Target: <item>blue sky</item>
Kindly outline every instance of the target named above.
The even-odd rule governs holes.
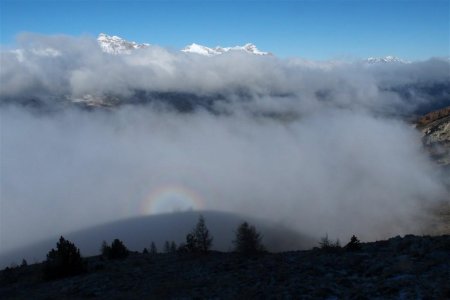
[[[13,45],[15,37],[19,32],[33,32],[45,34],[91,35],[95,36],[101,32],[117,35],[129,40],[150,43],[177,49],[194,42],[209,46],[230,46],[252,42],[262,50],[271,52],[282,57],[296,56],[313,59],[352,58],[375,56],[395,55],[407,59],[425,59],[432,56],[450,56],[450,0],[425,0],[417,1],[395,0],[391,1],[373,0],[345,1],[341,0],[291,1],[113,1],[79,1],[0,0],[0,41],[3,46]]]

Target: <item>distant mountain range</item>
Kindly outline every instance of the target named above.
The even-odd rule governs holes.
[[[385,57],[370,57],[365,60],[366,62],[371,64],[386,63],[410,63],[410,62],[394,56],[387,56]]]
[[[150,44],[146,43],[139,44],[133,41],[128,41],[117,36],[112,36],[102,33],[100,33],[97,39],[100,46],[104,52],[112,54],[127,54],[136,49],[146,48],[150,46]],[[208,56],[213,56],[222,54],[231,51],[243,51],[247,53],[258,55],[270,55],[269,52],[260,51],[254,44],[248,43],[243,46],[223,47],[218,46],[214,48],[208,47],[193,43],[187,46],[180,51],[187,53],[193,53]]]
[[[208,56],[217,56],[232,51],[242,51],[251,54],[264,56],[265,55],[273,55],[269,52],[261,51],[253,43],[248,43],[242,46],[223,47],[217,46],[213,48],[198,44],[192,43],[181,50],[182,52]],[[100,46],[104,52],[112,54],[129,54],[132,50],[146,48],[150,46],[150,44],[146,43],[139,44],[133,41],[128,41],[117,36],[112,36],[102,33],[100,33],[97,39]],[[408,63],[410,62],[394,56],[388,56],[384,57],[370,57],[362,61],[370,64],[389,63]]]
[[[188,53],[194,53],[203,55],[208,56],[213,56],[222,54],[231,51],[243,51],[251,54],[260,55],[270,55],[270,53],[261,51],[252,43],[248,43],[243,46],[226,47],[222,47],[218,46],[214,48],[211,48],[193,43],[193,44],[187,46],[183,49],[181,51]]]

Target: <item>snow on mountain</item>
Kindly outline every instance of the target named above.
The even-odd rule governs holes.
[[[194,53],[207,56],[213,56],[222,54],[226,52],[233,51],[244,51],[251,54],[260,55],[268,55],[271,53],[260,51],[254,44],[248,43],[243,46],[226,47],[222,47],[218,46],[214,48],[211,48],[197,44],[193,43],[193,44],[187,46],[183,49],[181,51],[188,53]]]
[[[112,54],[129,54],[133,50],[138,49],[145,48],[150,45],[146,43],[141,44],[131,41],[131,42],[123,39],[117,36],[110,36],[103,33],[100,33],[97,39],[100,46],[104,52]]]
[[[135,42],[125,40],[120,37],[116,36],[112,36],[102,33],[100,33],[97,39],[100,46],[104,52],[112,54],[129,54],[132,50],[137,49],[145,48],[149,46],[147,43],[139,44]],[[268,55],[271,53],[260,51],[254,44],[248,43],[243,46],[225,47],[219,47],[211,48],[194,43],[187,46],[183,49],[181,51],[188,53],[194,53],[203,55],[208,56],[213,56],[217,55],[222,54],[229,51],[245,51],[245,52],[257,55]]]
[[[220,51],[218,48],[214,49],[204,46],[194,43],[192,44],[187,46],[183,49],[181,51],[188,53],[194,53],[203,55],[208,56],[212,56],[221,54],[224,51]]]
[[[370,64],[389,63],[403,63],[401,64],[410,63],[407,61],[394,56],[388,56],[384,57],[369,57],[364,61]]]

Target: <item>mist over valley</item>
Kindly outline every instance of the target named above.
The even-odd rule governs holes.
[[[398,59],[363,59],[318,61],[301,58],[278,58],[276,54],[264,55],[256,48],[227,47],[213,55],[169,49],[149,44],[142,46],[122,40],[114,40],[124,51],[107,51],[99,38],[57,35],[52,36],[28,33],[18,36],[16,49],[2,49],[0,74],[1,158],[1,254],[65,233],[124,219],[173,212],[210,210],[248,216],[280,224],[301,235],[317,239],[325,234],[346,241],[353,233],[366,242],[398,235],[444,233],[448,229],[435,214],[436,207],[449,207],[449,173],[436,162],[422,143],[422,133],[414,127],[420,116],[450,105],[450,63],[448,58],[433,58],[423,61],[408,62]]]

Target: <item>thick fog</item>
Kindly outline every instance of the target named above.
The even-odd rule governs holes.
[[[18,38],[17,49],[2,49],[0,63],[1,171],[0,252],[47,237],[112,220],[158,212],[146,209],[146,204],[155,192],[169,185],[195,196],[193,208],[237,212],[282,223],[299,232],[318,237],[325,235],[343,240],[354,234],[367,241],[405,233],[424,233],[429,219],[428,208],[449,198],[438,169],[422,147],[420,134],[408,121],[427,109],[449,104],[450,64],[448,59],[432,59],[421,62],[370,65],[361,61],[336,61],[318,62],[297,58],[281,59],[274,56],[257,56],[235,51],[211,58],[153,46],[122,55],[113,55],[102,52],[95,39],[88,37],[48,36],[25,34]],[[188,111],[177,109],[177,100],[194,102]]]

